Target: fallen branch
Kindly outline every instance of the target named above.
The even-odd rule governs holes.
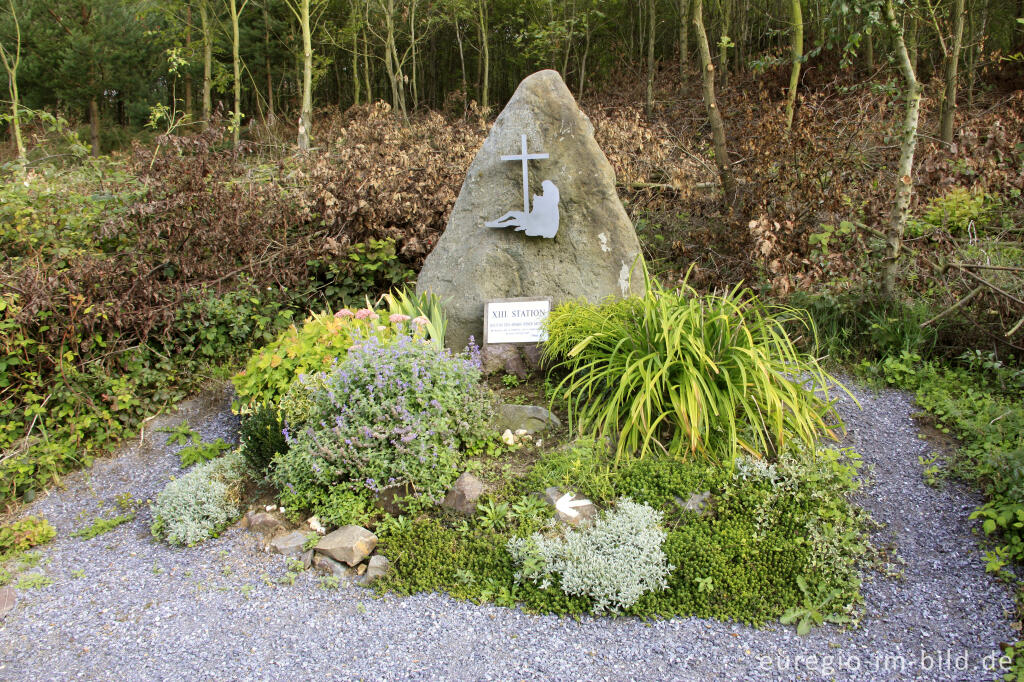
[[[952,263],[951,266],[963,269],[984,269],[1017,272],[1024,272],[1024,267],[1006,266],[1000,266],[964,263]]]
[[[978,285],[966,295],[954,304],[937,315],[926,321],[920,324],[920,328],[924,328],[937,321],[951,314],[962,307],[980,293],[985,287]]]

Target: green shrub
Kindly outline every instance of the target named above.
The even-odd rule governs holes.
[[[178,453],[180,458],[182,467],[189,467],[196,464],[212,460],[218,457],[226,450],[230,449],[232,445],[218,437],[215,441],[208,443],[199,443],[182,448]]]
[[[244,483],[245,461],[240,451],[237,450],[222,457],[198,465],[180,478],[172,480],[157,496],[155,503],[151,507],[153,514],[151,529],[153,536],[174,545],[194,545],[216,535],[230,524],[240,513],[239,501],[242,487]]]
[[[372,505],[365,496],[340,487],[332,487],[327,493],[322,502],[315,502],[311,508],[313,512],[325,526],[341,527],[347,525],[353,525],[364,526],[368,525],[373,515]]]
[[[458,472],[461,448],[484,437],[489,416],[490,395],[480,383],[479,359],[440,351],[421,339],[402,335],[389,344],[372,335],[350,348],[346,358],[315,379],[303,378],[298,382],[310,391],[311,408],[303,425],[286,424],[289,451],[274,458],[271,476],[285,506],[311,510],[325,504],[331,489],[338,485],[353,492],[378,493],[388,487],[409,484],[417,495],[438,501]]]
[[[286,452],[288,447],[284,437],[281,417],[277,409],[269,405],[260,404],[253,411],[242,416],[240,426],[240,437],[243,455],[250,469],[256,474],[261,476],[267,473],[274,456]]]
[[[404,322],[390,323],[369,307],[354,311],[344,308],[335,313],[325,312],[317,313],[306,319],[301,329],[292,325],[248,360],[246,368],[232,379],[239,398],[235,403],[235,408],[253,409],[258,404],[277,405],[289,386],[301,375],[313,375],[326,371],[342,357],[357,338],[364,338],[369,335],[385,339],[408,329]]]
[[[43,517],[29,516],[4,526],[0,527],[0,558],[19,552],[27,550],[33,547],[47,542],[56,536],[56,531],[50,523]]]
[[[380,239],[371,238],[365,242],[352,244],[343,258],[314,259],[307,262],[308,274],[319,295],[329,301],[343,301],[347,306],[357,303],[368,293],[378,294],[413,278],[414,274],[398,257],[394,240],[390,238]]]
[[[798,352],[783,326],[800,316],[793,309],[763,306],[752,293],[737,288],[726,294],[702,296],[687,286],[670,292],[648,277],[645,296],[593,305],[581,302],[560,305],[551,313],[547,325],[550,337],[544,346],[544,357],[568,373],[557,388],[567,399],[570,422],[582,431],[617,439],[616,464],[625,456],[644,456],[662,451],[682,458],[697,454],[731,461],[740,451],[769,456],[794,436],[813,446],[821,434],[832,435],[828,422],[840,419],[827,398],[829,386],[835,382],[811,356]]]
[[[947,193],[937,197],[928,202],[920,217],[910,219],[907,223],[905,233],[907,237],[918,237],[929,234],[940,228],[955,236],[959,236],[966,233],[971,223],[982,223],[987,221],[993,211],[993,198],[985,192],[974,191],[961,187],[954,187]]]
[[[646,592],[663,590],[667,588],[666,578],[675,568],[668,564],[662,548],[666,535],[660,525],[662,515],[651,507],[622,498],[613,509],[602,512],[591,526],[566,531],[564,536],[552,538],[536,533],[529,538],[510,538],[507,544],[508,550],[521,569],[519,575],[521,579],[537,583],[544,589],[557,576],[560,589],[568,595],[590,597],[593,612],[598,614],[608,611],[616,613],[633,605]]]

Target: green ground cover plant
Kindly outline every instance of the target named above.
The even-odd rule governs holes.
[[[836,383],[810,355],[798,351],[784,328],[801,317],[795,309],[764,305],[749,291],[736,288],[723,295],[702,295],[686,285],[670,291],[645,274],[646,295],[597,305],[580,302],[564,304],[553,310],[547,324],[549,336],[543,355],[566,375],[556,389],[566,400],[571,423],[582,432],[617,439],[616,461],[662,452],[684,458],[694,456],[731,461],[741,452],[769,456],[793,437],[814,446],[821,435],[832,436],[838,416],[828,400],[828,392]]]
[[[218,534],[239,516],[242,492],[246,481],[246,462],[239,449],[226,455],[197,465],[180,478],[174,479],[160,492],[151,507],[153,518],[151,530],[153,536],[170,544],[191,546]]]
[[[104,534],[125,523],[132,521],[135,517],[135,513],[127,513],[109,519],[97,518],[89,525],[73,533],[72,537],[80,538],[84,540],[88,540]]]
[[[518,604],[530,611],[563,614],[607,611],[646,617],[700,616],[762,624],[788,614],[840,622],[856,622],[860,612],[860,572],[873,563],[873,551],[868,540],[871,519],[849,501],[859,486],[859,458],[851,451],[822,450],[816,457],[798,447],[788,448],[773,462],[740,455],[733,469],[701,460],[682,461],[661,454],[630,462],[608,477],[589,472],[613,470],[613,454],[588,442],[580,446],[566,445],[561,453],[544,452],[533,468],[482,505],[469,523],[440,515],[422,516],[406,524],[379,529],[382,550],[392,562],[392,572],[379,582],[379,590],[408,594],[426,590],[443,590],[458,598],[508,605]],[[606,510],[620,509],[615,500],[633,495],[633,513],[597,533],[565,531],[543,513],[514,513],[539,485],[566,485],[565,471],[576,470],[575,482]],[[640,546],[652,570],[636,573],[596,559],[611,546],[619,529]],[[683,509],[684,499],[697,490],[712,493],[712,511],[706,515]],[[494,508],[505,501],[507,508],[503,524],[493,523]],[[501,540],[512,551],[502,551]]]

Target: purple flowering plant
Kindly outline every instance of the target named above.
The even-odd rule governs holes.
[[[283,410],[290,415],[289,451],[277,459],[272,476],[286,506],[313,509],[336,487],[371,496],[393,486],[404,486],[420,496],[438,501],[457,474],[464,447],[485,437],[492,399],[481,381],[479,353],[455,354],[424,341],[421,337],[399,334],[385,340],[368,333],[355,339],[344,358],[316,376],[298,383],[290,402],[305,406],[304,419],[296,419],[295,407]]]

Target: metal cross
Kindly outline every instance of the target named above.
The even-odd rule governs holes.
[[[541,159],[546,159],[550,156],[546,153],[541,153],[529,154],[527,151],[527,138],[526,134],[522,134],[521,139],[521,155],[502,155],[500,160],[507,161],[522,160],[523,185],[524,213],[529,214],[530,210],[528,180],[528,160]]]

